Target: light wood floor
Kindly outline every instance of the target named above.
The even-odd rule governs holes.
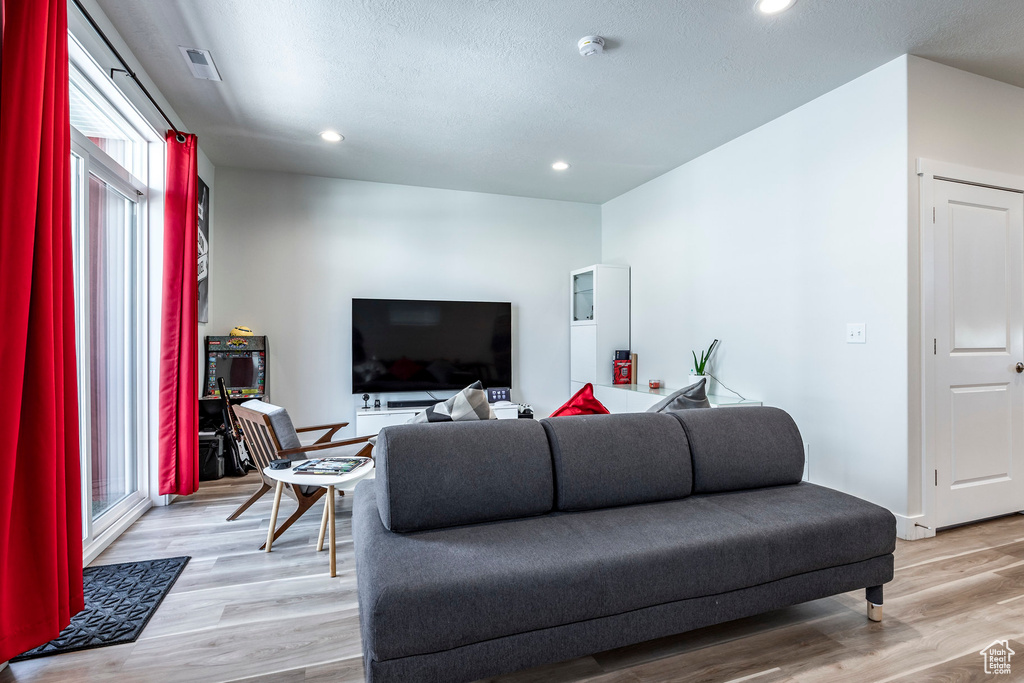
[[[362,681],[362,670],[354,566],[350,529],[351,499],[338,504],[338,579],[329,579],[326,553],[314,553],[321,508],[319,504],[277,542],[271,555],[257,551],[266,535],[272,495],[267,495],[234,523],[223,520],[256,486],[254,475],[246,479],[205,483],[195,496],[150,511],[97,559],[95,565],[189,554],[193,559],[136,643],[15,663],[0,674],[0,683],[75,683],[80,681],[293,683]],[[884,621],[877,625],[866,620],[863,590],[730,623],[495,679],[495,683],[566,683],[574,681],[640,683],[683,681],[776,683],[780,681],[875,682],[1024,680],[1024,516],[1017,515],[944,532],[934,539],[898,544],[896,580],[886,586]],[[996,639],[1009,639],[1017,654],[1014,676],[984,676],[979,651]]]

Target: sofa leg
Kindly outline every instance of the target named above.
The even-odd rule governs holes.
[[[881,622],[883,614],[883,586],[875,586],[866,588],[867,610],[868,619],[874,622]]]

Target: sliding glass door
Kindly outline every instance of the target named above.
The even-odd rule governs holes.
[[[145,464],[146,399],[145,384],[145,241],[143,231],[148,186],[135,174],[145,175],[147,140],[123,118],[91,79],[72,63],[71,82],[73,240],[80,413],[80,432],[83,484],[83,535],[86,548],[118,531],[112,528],[141,505],[148,505]]]
[[[135,341],[137,337],[136,307],[138,288],[135,273],[136,235],[138,203],[91,172],[88,178],[88,215],[86,257],[88,272],[85,296],[88,300],[88,381],[90,400],[88,417],[91,499],[91,515],[94,522],[138,489],[136,458],[138,440],[134,408],[137,357]]]

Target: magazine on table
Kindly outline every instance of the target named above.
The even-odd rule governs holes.
[[[349,473],[369,463],[371,459],[367,457],[328,457],[330,458],[312,459],[295,467],[293,471],[296,473],[305,474],[332,475],[337,476]]]

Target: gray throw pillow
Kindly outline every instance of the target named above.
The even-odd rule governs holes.
[[[701,378],[698,382],[678,390],[647,410],[654,413],[673,412],[690,409],[705,408],[710,408],[711,406],[706,394],[706,379]]]
[[[410,423],[461,421],[498,419],[487,399],[487,393],[481,382],[477,381],[449,399],[429,407],[409,420]]]

